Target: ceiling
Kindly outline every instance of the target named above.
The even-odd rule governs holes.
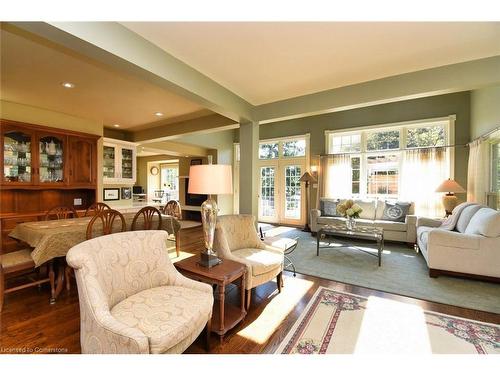
[[[1,43],[1,99],[18,103],[39,107],[80,117],[100,121],[106,126],[110,127],[115,124],[119,124],[121,129],[144,128],[146,124],[162,122],[168,123],[180,119],[202,117],[212,112],[164,89],[134,77],[119,72],[39,40],[35,40],[3,29],[0,31]],[[76,84],[72,90],[62,87],[61,82],[70,82]],[[154,116],[155,111],[165,114],[160,117]]]
[[[122,24],[235,93],[254,105],[258,105],[325,90],[415,71],[492,56],[500,55],[500,22],[483,23],[465,22],[456,23],[432,22],[381,23],[363,22],[298,23],[294,22],[247,23],[183,22],[127,22]]]

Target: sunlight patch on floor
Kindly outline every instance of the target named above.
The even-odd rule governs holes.
[[[291,227],[280,226],[265,231],[264,237],[271,237],[278,236],[291,231],[295,230],[297,228]]]
[[[260,344],[267,342],[270,337],[313,285],[313,282],[307,280],[290,277],[285,277],[284,280],[285,285],[281,293],[273,292],[272,295],[273,297],[256,320],[236,334]],[[249,308],[255,308],[253,305]]]
[[[363,316],[363,319],[355,348],[354,353],[359,354],[431,354],[432,350],[424,314],[422,308],[412,305],[372,296],[368,300]]]

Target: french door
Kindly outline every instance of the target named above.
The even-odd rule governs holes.
[[[301,225],[305,222],[305,194],[303,185],[299,180],[305,170],[305,161],[301,160],[277,160],[261,162],[259,169],[259,221],[273,223]]]

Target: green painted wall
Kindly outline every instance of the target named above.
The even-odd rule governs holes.
[[[455,144],[466,144],[470,139],[470,91],[457,93],[409,100],[320,115],[261,125],[259,139],[266,139],[310,133],[311,156],[325,153],[325,130],[346,129],[365,126],[441,117],[456,114],[455,131]],[[468,153],[467,148],[457,148],[455,155],[455,178],[462,186],[466,186]],[[235,131],[235,142],[239,141],[239,135]]]
[[[472,91],[471,94],[471,139],[476,138],[499,126],[500,126],[500,86],[494,86]]]

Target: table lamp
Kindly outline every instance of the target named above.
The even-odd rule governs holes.
[[[444,208],[445,208],[446,216],[449,216],[452,212],[452,210],[458,205],[458,200],[454,193],[464,193],[465,189],[459,185],[456,181],[451,179],[447,179],[440,184],[436,190],[436,192],[447,193],[443,196],[442,200]]]
[[[212,267],[220,263],[221,261],[213,250],[214,235],[218,209],[217,204],[212,195],[233,194],[231,165],[225,165],[208,164],[204,165],[196,165],[190,167],[189,176],[189,184],[188,193],[193,194],[201,194],[208,195],[208,199],[201,204],[201,214],[205,246],[206,250],[201,253],[200,265],[207,267]]]
[[[301,182],[305,182],[306,194],[306,221],[305,226],[303,229],[304,232],[309,232],[311,231],[309,225],[309,196],[308,191],[309,183],[312,182],[317,182],[316,178],[306,171],[301,177],[299,180]]]

